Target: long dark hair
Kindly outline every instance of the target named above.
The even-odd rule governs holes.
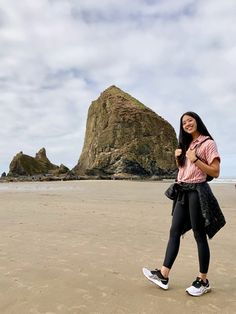
[[[185,156],[191,142],[192,142],[192,138],[191,134],[186,133],[183,128],[182,121],[183,117],[186,115],[190,116],[196,120],[197,128],[197,129],[201,135],[209,136],[212,140],[214,140],[213,139],[203,122],[199,115],[194,112],[193,112],[190,111],[183,114],[180,119],[180,127],[178,143],[178,146],[181,150],[182,148],[182,154],[176,159],[178,159],[178,163],[181,167],[182,166],[185,164],[186,156]]]

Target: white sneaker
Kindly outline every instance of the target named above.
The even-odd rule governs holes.
[[[169,279],[162,276],[161,271],[157,269],[153,270],[150,271],[149,269],[145,268],[143,268],[142,271],[145,277],[152,282],[157,285],[161,288],[165,290],[169,289],[168,288],[168,283]]]
[[[196,296],[200,296],[206,293],[211,291],[211,288],[209,284],[209,282],[207,279],[206,284],[201,278],[197,277],[195,281],[191,284],[193,285],[189,287],[186,289],[186,291],[189,295]]]

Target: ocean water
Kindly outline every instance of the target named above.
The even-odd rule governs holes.
[[[232,184],[232,183],[236,184],[236,177],[222,177],[224,178],[220,178],[214,179],[210,182],[214,184],[225,183]]]

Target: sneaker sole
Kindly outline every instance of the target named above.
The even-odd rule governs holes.
[[[202,293],[198,294],[194,294],[188,291],[188,289],[186,289],[186,292],[190,295],[196,297],[202,296],[203,295],[209,292],[211,292],[211,287],[209,287],[205,289]]]
[[[148,268],[143,268],[142,271],[144,276],[150,281],[161,288],[165,290],[169,289],[168,288],[168,285],[164,285],[160,280],[158,280],[151,278],[152,274],[151,274],[150,270],[146,269]]]

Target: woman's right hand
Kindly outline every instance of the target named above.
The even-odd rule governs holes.
[[[179,149],[179,148],[175,150],[175,158],[179,157],[182,153],[182,149]]]

